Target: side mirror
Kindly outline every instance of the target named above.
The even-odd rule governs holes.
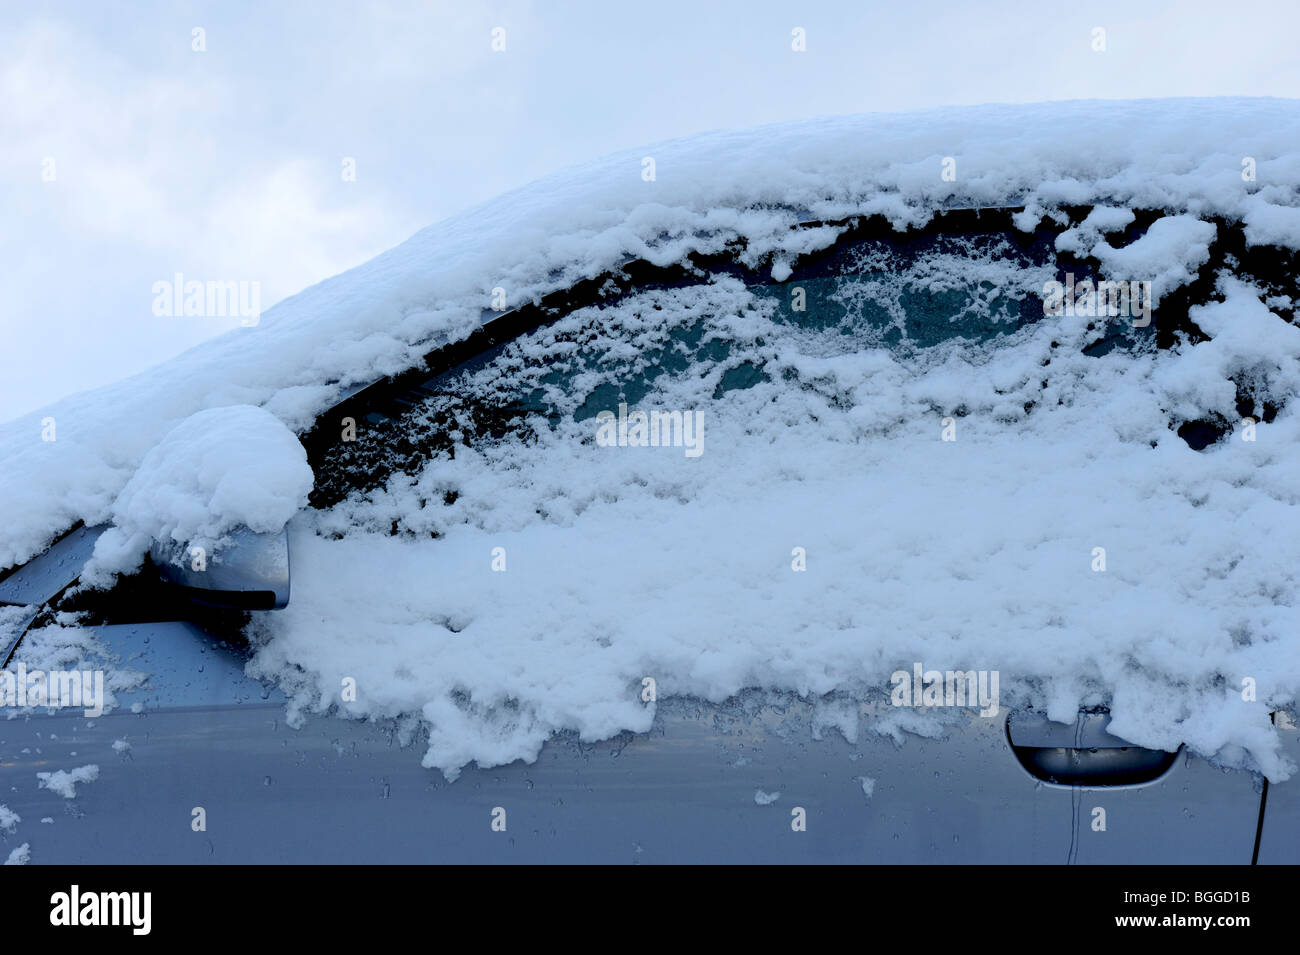
[[[151,558],[165,579],[179,588],[194,602],[216,607],[250,610],[281,609],[288,605],[290,590],[288,535],[286,530],[268,534],[243,529],[232,533],[233,543],[216,554],[203,557],[202,569],[195,569],[195,562],[184,545],[171,542],[155,542],[150,551]]]

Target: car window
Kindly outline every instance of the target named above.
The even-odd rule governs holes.
[[[953,351],[978,355],[1044,319],[1043,288],[1060,274],[1050,230],[1028,234],[1000,229],[954,235],[849,235],[830,250],[800,263],[785,279],[727,264],[700,275],[697,281],[638,287],[615,301],[584,306],[451,371],[432,378],[404,396],[398,416],[372,415],[359,426],[355,441],[334,441],[317,467],[317,504],[328,505],[355,491],[378,487],[395,472],[413,474],[438,455],[455,456],[457,448],[504,440],[531,441],[540,430],[589,420],[622,404],[634,408],[658,392],[662,403],[698,404],[764,385],[809,392],[833,401],[853,400],[839,393],[830,368],[837,358],[886,354],[899,362],[940,361]],[[1095,351],[1153,346],[1152,333],[1121,322],[1099,331]]]
[[[1097,280],[1090,265],[1055,249],[1062,226],[1020,232],[1004,218],[989,225],[910,234],[850,225],[832,248],[806,255],[778,281],[771,268],[760,271],[723,257],[669,281],[637,281],[605,298],[568,311],[399,393],[356,422],[354,439],[329,439],[316,461],[313,506],[327,508],[351,496],[366,496],[396,479],[419,476],[431,463],[496,446],[537,444],[544,436],[566,431],[575,441],[594,442],[599,414],[645,406],[683,410],[741,401],[770,400],[818,427],[825,421],[818,408],[851,408],[866,401],[862,370],[942,363],[958,355],[964,362],[993,362],[999,348],[1055,317],[1044,314],[1045,287],[1070,273],[1076,282]],[[114,620],[113,607],[155,607],[152,618],[167,620],[183,612],[145,569],[104,595],[79,593],[59,609],[90,611],[93,619]],[[1147,327],[1099,318],[1082,353],[1091,357],[1156,348],[1157,322]],[[446,505],[456,503],[466,486],[453,481],[433,495]],[[406,532],[409,517],[394,509],[385,526],[392,533]],[[245,617],[224,613],[218,630],[237,634]],[[963,415],[963,404],[933,410]],[[1140,236],[1141,225],[1130,228],[1124,242]],[[791,396],[807,399],[794,412]],[[419,497],[420,508],[440,502]]]

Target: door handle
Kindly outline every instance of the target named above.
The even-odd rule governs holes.
[[[1135,785],[1157,781],[1173,766],[1179,753],[1138,747],[1108,732],[1109,713],[1079,713],[1074,724],[1053,722],[1042,714],[1026,711],[1014,711],[1007,717],[1007,741],[1023,768],[1038,780],[1054,785],[1091,787]]]

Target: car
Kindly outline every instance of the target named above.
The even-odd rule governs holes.
[[[1199,344],[1229,341],[1214,308],[1261,303],[1260,327],[1296,330],[1288,293],[1300,278],[1295,248],[1254,240],[1243,221],[1117,201],[1061,204],[949,202],[910,226],[877,212],[828,219],[809,208],[783,210],[791,253],[760,257],[744,242],[707,242],[681,255],[634,254],[509,309],[484,308],[477,326],[370,382],[348,384],[297,430],[314,479],[308,507],[279,532],[238,529],[209,569],[193,569],[184,542],[156,543],[141,568],[98,588],[79,582],[107,525],[78,525],[0,578],[0,603],[10,606],[8,664],[106,660],[115,708],[94,717],[68,707],[24,711],[0,732],[0,778],[9,810],[27,824],[33,858],[43,862],[1271,863],[1300,861],[1300,797],[1286,772],[1300,757],[1295,705],[1239,692],[1238,674],[1206,673],[1163,632],[1194,620],[1207,593],[1186,594],[1189,569],[1213,561],[1214,581],[1236,581],[1257,565],[1209,540],[1225,512],[1294,519],[1230,463],[1242,427],[1285,425],[1290,371],[1181,360]],[[1273,593],[1274,618],[1242,609],[1224,654],[1269,644],[1268,627],[1294,613],[1286,595]],[[1109,571],[1095,529],[1116,554],[1166,564]],[[1234,418],[1187,382],[1195,374],[1228,392]],[[1233,718],[1258,745],[1206,745]],[[1134,467],[1130,497],[1105,479],[1114,465]],[[1204,467],[1205,477],[1163,492],[1159,480]],[[1152,529],[1134,526],[1136,501],[1152,503]],[[1203,723],[1187,711],[1228,699]],[[1108,418],[1106,387],[1123,406]],[[1168,278],[1168,254],[1187,275]]]

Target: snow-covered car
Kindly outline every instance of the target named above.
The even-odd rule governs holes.
[[[523,189],[422,232],[394,251],[273,307],[259,322],[124,383],[72,399],[1,428],[0,618],[8,671],[41,672],[48,696],[14,701],[0,740],[0,836],[31,861],[1300,862],[1296,692],[1300,688],[1299,469],[1300,106],[1284,100],[1215,100],[999,107],[825,120],[695,138],[609,158]],[[54,673],[78,674],[79,700],[54,699]]]

